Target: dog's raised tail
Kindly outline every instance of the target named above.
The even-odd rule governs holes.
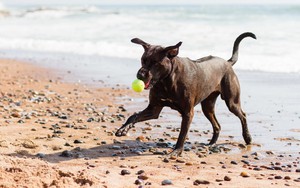
[[[237,37],[237,38],[234,43],[233,49],[232,56],[228,61],[229,62],[233,65],[236,63],[238,59],[239,45],[242,40],[247,37],[252,37],[253,39],[257,39],[256,38],[255,34],[254,34],[250,32],[246,32],[244,33]]]

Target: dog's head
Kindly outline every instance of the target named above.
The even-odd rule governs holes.
[[[155,45],[151,45],[138,38],[133,38],[131,42],[142,45],[145,51],[144,52],[141,58],[141,63],[142,67],[139,70],[137,74],[137,78],[144,81],[145,85],[145,89],[149,89],[153,87],[158,81],[163,79],[165,78],[171,73],[173,65],[172,64],[172,60],[178,55],[179,51],[179,47],[181,46],[182,42],[180,42],[173,46],[165,47],[166,48],[159,46]]]

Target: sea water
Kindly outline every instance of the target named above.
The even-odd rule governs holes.
[[[208,55],[215,55],[226,59],[230,59],[234,40],[240,34],[249,30],[257,35],[257,41],[247,37],[240,45],[239,60],[234,69],[264,71],[269,72],[300,73],[299,51],[300,47],[300,5],[294,4],[223,4],[167,5],[125,4],[116,4],[86,3],[86,1],[76,1],[76,4],[66,3],[69,1],[58,1],[54,3],[41,4],[36,1],[30,1],[31,3],[3,1],[0,7],[4,13],[0,18],[0,58],[15,58],[33,61],[49,66],[71,70],[79,74],[87,80],[92,79],[112,80],[123,83],[128,76],[132,81],[140,64],[140,58],[143,52],[143,48],[129,41],[133,38],[138,37],[151,44],[155,44],[164,46],[173,45],[180,41],[184,42],[180,49],[180,56],[196,59]]]

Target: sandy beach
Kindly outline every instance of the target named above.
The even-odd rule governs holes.
[[[287,80],[300,80],[298,75],[291,76],[276,74],[270,75],[266,73],[239,72],[243,93],[242,97],[244,109],[247,113],[250,131],[253,138],[254,144],[250,146],[245,146],[241,136],[241,128],[237,118],[230,114],[220,99],[217,105],[217,114],[222,126],[222,131],[217,145],[212,148],[204,145],[211,136],[211,127],[198,108],[189,135],[183,156],[176,158],[168,158],[164,154],[170,151],[177,138],[180,118],[176,112],[167,109],[163,111],[160,119],[137,124],[127,137],[115,138],[114,133],[121,125],[129,115],[143,109],[147,104],[147,92],[136,94],[124,85],[105,86],[105,84],[89,85],[74,83],[66,83],[62,78],[62,74],[56,70],[37,66],[27,63],[10,60],[0,60],[1,73],[0,78],[1,95],[0,102],[0,187],[112,187],[247,187],[300,187],[299,121],[300,117],[298,110],[299,94],[289,92],[287,99],[285,94],[289,89],[296,90],[300,88]],[[277,91],[279,80],[286,83]],[[261,78],[261,82],[256,81]]]

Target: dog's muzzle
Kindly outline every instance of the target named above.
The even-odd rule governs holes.
[[[150,71],[146,69],[142,67],[143,68],[140,68],[137,74],[137,78],[143,81],[145,85],[145,89],[148,89],[150,85],[151,81],[151,77],[149,72]]]

